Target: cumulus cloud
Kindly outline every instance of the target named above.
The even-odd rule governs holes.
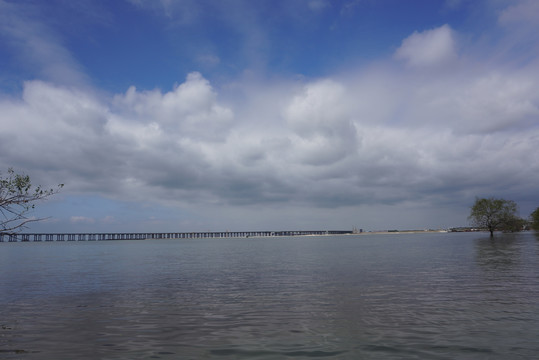
[[[296,136],[294,143],[299,157],[298,162],[314,165],[332,164],[347,156],[348,151],[354,153],[356,145],[356,138],[355,129],[350,120],[350,109],[345,87],[341,84],[331,80],[324,80],[306,85],[301,94],[296,95],[285,110],[285,116],[290,127],[294,132]]]
[[[4,167],[17,163],[36,172],[38,177],[52,183],[59,178],[68,185],[66,191],[98,193],[127,201],[153,201],[180,207],[189,204],[248,206],[255,204],[289,204],[321,206],[330,208],[382,203],[391,204],[431,198],[449,202],[456,198],[469,199],[485,189],[500,191],[519,185],[533,193],[539,170],[539,161],[532,156],[539,143],[539,130],[533,121],[538,116],[536,82],[511,73],[491,77],[481,74],[464,82],[448,83],[444,77],[422,84],[419,79],[412,90],[399,85],[404,78],[393,78],[394,86],[381,87],[377,91],[378,104],[363,100],[362,78],[366,86],[372,82],[363,75],[347,79],[326,79],[309,82],[292,92],[283,91],[277,106],[261,119],[240,117],[236,111],[218,100],[218,94],[200,73],[191,73],[183,83],[164,93],[158,90],[142,91],[131,88],[107,101],[84,91],[37,81],[26,82],[21,99],[5,99],[0,102],[2,121],[5,125],[0,144]],[[367,107],[386,106],[395,110],[388,113],[371,111]],[[471,133],[460,131],[466,126],[477,131]],[[481,121],[481,125],[465,123],[475,120]],[[443,92],[437,80],[447,86]],[[276,84],[278,88],[287,88],[288,84]],[[374,122],[369,119],[369,114],[376,114]],[[265,119],[283,119],[271,123]],[[427,91],[414,90],[426,86]]]
[[[129,137],[133,136],[138,139],[151,139],[153,134],[158,134],[162,131],[171,134],[177,133],[182,137],[187,137],[193,139],[211,139],[218,140],[223,138],[223,133],[227,131],[233,116],[232,110],[215,103],[215,95],[208,81],[202,77],[200,73],[195,73],[188,74],[186,82],[176,87],[170,92],[163,94],[158,90],[138,92],[134,87],[130,87],[126,93],[115,97],[114,102],[121,112],[130,115],[127,123],[119,118],[115,118],[109,125],[109,130],[117,134]],[[140,124],[146,124],[141,129]],[[135,126],[131,127],[133,121]]]
[[[395,58],[404,60],[409,66],[414,67],[431,66],[443,64],[454,60],[457,56],[456,43],[452,29],[446,24],[441,27],[421,32],[415,32],[404,40],[401,45],[396,51]]]

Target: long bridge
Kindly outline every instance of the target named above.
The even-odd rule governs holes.
[[[248,231],[232,232],[228,231],[222,232],[188,232],[144,233],[0,233],[0,242],[16,242],[69,241],[97,241],[120,240],[138,240],[161,239],[184,239],[217,238],[264,237],[287,236],[322,235],[334,235],[351,234],[353,231],[343,230],[317,230],[313,231]]]

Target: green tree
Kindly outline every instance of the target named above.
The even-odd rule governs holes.
[[[10,167],[6,177],[0,176],[0,233],[4,233],[15,232],[24,228],[27,223],[42,220],[37,218],[28,218],[27,215],[34,208],[37,201],[43,200],[56,193],[63,187],[63,184],[58,185],[58,189],[44,189],[40,186],[33,187],[29,175],[16,174]]]
[[[490,233],[491,238],[495,230],[506,230],[519,219],[517,215],[518,207],[516,203],[512,200],[498,199],[490,197],[492,198],[477,198],[474,204],[471,208],[471,212],[469,218],[472,224],[477,227],[488,230]]]
[[[539,231],[539,207],[533,212],[532,212],[530,216],[531,226],[534,230]]]
[[[517,216],[510,216],[505,220],[503,224],[500,225],[499,229],[508,232],[516,232],[521,231],[526,228],[528,222],[524,219]]]

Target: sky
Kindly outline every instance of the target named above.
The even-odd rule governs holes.
[[[469,225],[468,216],[476,197],[503,198],[516,201],[524,218],[539,206],[539,2],[534,0],[175,0],[0,0],[0,171],[5,175],[8,168],[29,175],[34,183],[49,187],[66,184],[60,193],[39,204],[30,216],[47,219],[31,224],[25,232],[150,232],[284,230],[339,230],[434,229]]]

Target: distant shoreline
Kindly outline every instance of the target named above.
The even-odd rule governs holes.
[[[447,233],[452,231],[446,230],[379,230],[377,231],[367,231],[356,233],[351,234],[349,235],[354,235],[383,234],[405,234],[426,233]]]
[[[104,241],[127,240],[187,239],[231,238],[258,238],[312,236],[354,236],[377,235],[420,234],[446,233],[453,232],[483,232],[483,230],[470,228],[452,228],[449,229],[407,230],[378,230],[374,231],[348,230],[298,231],[248,231],[232,232],[228,231],[222,232],[195,232],[173,233],[65,233],[27,234],[29,233],[7,234],[0,233],[0,242],[39,242]]]

